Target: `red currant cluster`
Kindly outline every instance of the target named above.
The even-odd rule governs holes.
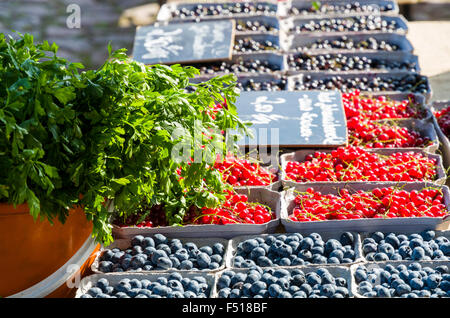
[[[339,220],[370,218],[386,218],[409,217],[444,217],[448,212],[444,204],[444,200],[441,190],[432,188],[426,188],[419,191],[414,190],[410,192],[396,188],[391,187],[387,188],[377,188],[371,191],[364,191],[360,190],[352,194],[346,189],[340,190],[340,195],[328,194],[322,194],[309,187],[305,193],[301,193],[294,199],[295,205],[293,212],[289,217],[292,221],[302,221]]]
[[[436,112],[434,113],[435,117],[436,115],[437,121],[443,133],[448,137],[450,136],[450,106],[446,108]]]
[[[408,182],[420,180],[433,180],[436,176],[436,171],[437,159],[425,156],[421,153],[409,152],[402,152],[394,153],[389,156],[367,151],[362,148],[353,146],[340,147],[330,153],[316,152],[305,157],[305,161],[301,162],[287,162],[285,170],[287,179],[299,182],[324,181],[396,181]]]
[[[342,93],[344,107],[347,119],[356,118],[363,120],[367,119],[374,120],[408,118],[421,118],[425,115],[423,110],[420,109],[418,104],[414,100],[414,95],[411,95],[407,100],[397,101],[391,100],[384,96],[372,98],[361,96],[359,90],[355,90],[350,93]]]
[[[221,161],[216,161],[214,168],[215,169],[222,173],[224,181],[234,186],[265,186],[277,181],[277,176],[263,168],[258,162],[250,162],[249,160],[237,158],[233,156],[228,155]]]
[[[358,118],[355,117],[347,120],[347,127],[349,135],[349,144],[356,146],[361,146],[367,148],[387,148],[424,147],[430,144],[431,142],[430,138],[421,136],[417,131],[411,131],[405,127],[401,127],[395,124],[386,124],[378,122],[372,122],[368,120],[362,121]]]
[[[198,224],[218,224],[222,225],[243,223],[248,224],[262,224],[270,221],[275,218],[274,213],[267,207],[257,203],[248,202],[248,197],[245,195],[240,195],[232,192],[228,192],[225,202],[218,208],[202,208],[200,215],[195,219],[193,223]]]

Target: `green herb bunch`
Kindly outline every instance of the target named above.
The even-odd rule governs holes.
[[[215,207],[223,198],[223,191],[226,187],[219,173],[208,168],[217,156],[209,147],[216,146],[228,152],[222,131],[246,127],[238,118],[234,104],[237,94],[234,75],[214,78],[202,84],[191,84],[189,80],[199,73],[195,68],[159,65],[147,66],[129,59],[123,49],[112,53],[109,47],[109,59],[97,70],[78,72],[81,65],[56,57],[57,45],[34,45],[31,35],[25,35],[18,40],[0,38],[0,200],[16,204],[27,202],[34,217],[40,215],[52,221],[56,216],[63,223],[70,208],[76,205],[82,206],[89,220],[93,222],[93,234],[105,243],[111,243],[111,216],[104,199],[111,199],[118,214],[127,215],[135,213],[142,204],[163,205],[170,225],[181,225],[184,214],[191,207]],[[186,153],[197,160],[182,160],[172,154],[177,152],[180,143],[193,146]],[[208,113],[214,105],[225,100],[227,105],[214,120]],[[187,93],[187,86],[195,86],[194,92]],[[203,147],[200,161],[195,152]]]

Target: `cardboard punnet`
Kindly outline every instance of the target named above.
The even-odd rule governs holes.
[[[392,265],[395,267],[402,264],[408,266],[413,263],[419,263],[422,267],[429,267],[433,269],[439,266],[444,265],[450,268],[450,262],[446,261],[422,261],[418,262],[414,261],[405,261],[401,262],[378,262],[376,263],[372,262],[360,264],[355,264],[350,267],[351,277],[352,295],[357,298],[368,298],[362,295],[358,292],[358,288],[359,284],[356,281],[354,275],[356,270],[361,266],[371,269],[375,268],[384,269],[388,265]]]
[[[288,162],[304,162],[306,156],[313,153],[319,149],[305,149],[289,153],[286,153],[280,156],[281,174],[281,181],[284,187],[288,186],[290,187],[298,185],[319,184],[325,184],[332,185],[337,183],[333,181],[327,181],[297,182],[287,179],[285,171]],[[436,160],[436,180],[421,180],[423,181],[427,181],[438,184],[445,184],[447,177],[444,169],[442,165],[442,157],[439,155],[430,153],[420,149],[414,148],[383,148],[379,149],[366,149],[367,152],[388,156],[394,153],[404,153],[406,152],[419,153],[429,158],[432,158]],[[376,183],[379,181],[350,181],[349,182],[357,184],[369,184]],[[320,152],[330,153],[333,149],[320,149]],[[402,183],[408,183],[407,181]]]
[[[212,247],[216,243],[221,243],[224,247],[224,253],[222,256],[222,262],[219,268],[215,269],[204,269],[199,272],[216,272],[225,269],[226,258],[228,254],[228,248],[229,244],[228,240],[220,238],[192,238],[172,237],[178,239],[184,244],[188,242],[195,243],[199,248],[204,246],[208,246]],[[100,256],[107,250],[111,250],[115,248],[118,248],[123,251],[131,247],[131,238],[126,239],[118,239],[114,241],[111,245],[106,248],[102,246],[101,250],[96,253],[96,256],[91,268],[92,271],[97,274],[103,274],[105,273],[99,270]],[[182,270],[173,268],[166,270],[160,270],[156,269],[149,271],[142,270],[141,273],[156,273],[179,272],[190,272],[190,270]]]
[[[148,280],[152,282],[156,281],[158,278],[163,277],[168,278],[171,273],[125,273],[103,274],[96,274],[88,276],[84,278],[80,281],[79,287],[76,292],[75,298],[80,298],[84,294],[88,292],[90,288],[94,287],[98,280],[105,277],[108,281],[110,286],[115,286],[123,279],[129,279]],[[191,271],[193,272],[180,273],[184,279],[186,277],[192,279],[195,277],[204,277],[208,285],[208,289],[206,293],[207,297],[211,297],[213,289],[215,285],[216,279],[216,275],[212,273],[207,274],[207,273],[195,271]]]
[[[253,234],[274,233],[280,222],[281,200],[281,193],[263,188],[246,188],[235,190],[240,194],[247,194],[249,202],[257,202],[268,206],[275,215],[276,218],[264,224],[236,224],[218,225],[214,224],[175,226],[171,226],[150,228],[142,228],[134,226],[120,227],[114,225],[112,230],[114,238],[131,238],[138,235],[150,236],[154,234],[159,233],[172,237],[198,238],[217,237],[228,239],[237,236],[247,234]]]
[[[353,236],[354,240],[354,244],[352,248],[355,253],[355,259],[352,263],[330,264],[307,264],[303,265],[283,266],[276,266],[276,268],[280,267],[284,268],[299,267],[307,266],[316,267],[327,266],[325,267],[334,266],[348,266],[352,264],[358,263],[363,261],[362,253],[361,248],[361,242],[359,233],[355,232],[351,232]],[[239,267],[234,267],[234,259],[236,255],[239,244],[249,239],[260,237],[265,239],[269,234],[265,234],[257,236],[249,235],[239,236],[234,238],[229,241],[228,252],[231,257],[227,258],[227,262],[226,267],[235,269]],[[339,241],[341,234],[345,232],[337,230],[338,231],[322,231],[319,233],[324,241],[325,242],[331,239],[336,239]],[[293,233],[280,233],[278,234],[271,234],[269,235],[278,236],[282,235],[287,236]],[[304,232],[300,232],[305,237],[313,232],[308,233]],[[266,268],[265,266],[260,268]]]
[[[377,188],[394,187],[399,187],[406,191],[419,190],[429,187],[434,187],[442,189],[445,204],[448,210],[450,210],[450,194],[448,186],[437,185],[430,183],[386,183],[382,182],[368,183],[352,182],[342,183],[316,183],[296,185],[283,193],[283,207],[281,217],[281,222],[287,232],[318,231],[316,232],[338,230],[342,231],[371,232],[380,231],[385,232],[408,231],[418,233],[426,229],[444,230],[448,229],[450,225],[450,215],[441,218],[427,217],[403,217],[387,219],[380,219],[374,218],[346,220],[332,220],[301,222],[289,220],[289,217],[292,213],[295,203],[296,192],[305,192],[309,187],[324,194],[332,194],[337,195],[341,189],[347,189],[351,192],[355,192],[359,190],[370,191]]]

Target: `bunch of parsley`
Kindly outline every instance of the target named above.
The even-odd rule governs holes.
[[[34,217],[47,217],[51,222],[56,217],[63,223],[70,208],[76,205],[83,206],[88,219],[93,222],[93,234],[105,243],[111,243],[111,216],[104,199],[113,200],[115,209],[121,216],[135,213],[142,204],[163,205],[170,224],[179,225],[190,206],[215,207],[223,198],[223,191],[226,187],[219,174],[208,167],[217,158],[210,145],[228,151],[222,131],[246,127],[238,118],[234,104],[238,92],[233,75],[215,78],[200,84],[192,84],[188,81],[200,72],[190,67],[156,65],[147,66],[129,59],[123,49],[112,53],[109,47],[109,59],[98,69],[79,73],[83,65],[71,63],[56,56],[57,46],[46,43],[34,45],[31,35],[25,35],[18,40],[0,38],[0,200],[15,204],[27,202]],[[196,151],[203,147],[201,159],[193,162],[172,155],[181,142],[192,145],[187,154],[194,157]],[[214,105],[225,100],[228,106],[214,119],[207,114]],[[187,86],[195,86],[195,91],[188,93]],[[228,146],[236,147],[232,141]],[[200,134],[200,139],[193,137]]]

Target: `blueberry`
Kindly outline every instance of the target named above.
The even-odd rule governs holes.
[[[387,298],[391,297],[391,295],[389,289],[385,287],[380,286],[376,286],[375,290],[377,293],[377,297],[383,298]]]
[[[105,291],[106,287],[110,286],[109,285],[109,283],[107,279],[105,278],[101,278],[97,281],[96,286],[96,287],[100,288],[103,291]]]
[[[348,245],[353,246],[354,242],[354,237],[352,233],[350,232],[345,232],[341,234],[340,239],[340,243],[343,245]]]
[[[352,250],[347,250],[349,251],[345,251],[343,256],[344,258],[348,258],[352,260],[355,260],[356,256],[354,251]]]
[[[304,291],[300,290],[296,292],[291,296],[294,298],[307,298],[307,295]]]
[[[140,289],[142,288],[142,284],[141,281],[135,278],[129,281],[129,283],[132,288],[136,288]]]
[[[403,260],[402,256],[398,253],[395,253],[388,258],[391,260],[398,261]]]
[[[399,237],[392,233],[391,233],[387,235],[384,240],[385,242],[386,243],[390,245],[395,249],[396,249],[400,246],[400,242]]]
[[[412,249],[408,246],[400,246],[398,250],[399,253],[403,259],[408,259],[410,258],[412,253]]]
[[[440,288],[441,289],[447,293],[447,295],[450,290],[450,281],[448,280],[444,280],[446,281],[442,281],[439,286]],[[447,296],[448,298],[448,295]]]
[[[424,284],[422,280],[418,278],[414,278],[409,281],[409,284],[413,290],[422,290],[422,288]]]
[[[165,252],[168,255],[170,255],[172,252],[171,248],[166,244],[159,244],[157,248],[157,250],[161,250]]]
[[[358,268],[355,272],[354,276],[357,283],[363,282],[363,281],[367,280],[367,272],[362,269]]]
[[[414,247],[414,248],[411,255],[411,259],[414,260],[420,260],[424,259],[425,255],[425,252],[423,248],[418,246],[416,247]]]
[[[335,250],[341,248],[342,246],[340,242],[338,240],[334,239],[330,239],[325,243],[324,250],[325,254],[328,255]]]
[[[363,245],[363,251],[365,255],[369,254],[370,253],[375,253],[377,250],[377,245],[373,243],[370,243]]]
[[[195,298],[197,297],[196,293],[195,293],[191,291],[185,291],[183,294],[184,297],[187,298]]]
[[[271,260],[268,257],[264,256],[259,256],[256,262],[259,266],[266,267],[268,267],[273,265]]]
[[[291,292],[290,294],[288,291],[284,291],[282,292],[278,295],[278,298],[292,298]]]
[[[203,246],[199,248],[200,251],[207,254],[208,256],[212,256],[213,255],[213,251],[211,247],[209,246]]]
[[[375,244],[376,246],[376,241],[372,238],[366,238],[362,241],[362,245],[371,244]]]
[[[415,238],[409,241],[409,247],[410,245],[411,249],[414,249],[416,247],[421,247],[423,244],[423,240],[420,236],[420,238]]]
[[[315,264],[325,264],[327,263],[327,259],[326,257],[321,255],[315,254],[312,259],[312,263]]]
[[[211,259],[207,253],[200,253],[197,257],[197,262],[199,266],[201,269],[206,268],[208,268],[211,262]]]
[[[161,244],[167,244],[168,242],[168,241],[167,237],[162,234],[158,233],[159,234],[155,234],[153,237],[156,247],[157,246]]]
[[[277,284],[271,284],[268,288],[269,295],[272,297],[277,298],[283,291],[281,286]]]
[[[231,290],[230,288],[223,288],[219,290],[218,295],[219,298],[228,298],[230,294]]]
[[[411,287],[408,285],[404,283],[400,284],[395,288],[398,296],[403,296],[401,295],[407,294],[411,292]]]
[[[101,289],[97,287],[93,287],[89,289],[87,293],[91,296],[93,297],[97,297],[99,294],[103,294],[103,293],[102,289]]]
[[[151,259],[152,263],[156,265],[158,261],[158,259],[163,258],[167,258],[168,256],[166,252],[162,250],[157,250],[151,255]]]
[[[428,290],[420,290],[419,293],[419,297],[426,298],[432,297],[431,296],[431,292]]]
[[[257,247],[251,251],[250,254],[250,258],[254,260],[257,260],[260,256],[264,256],[266,255],[266,251],[261,247]]]
[[[338,258],[334,257],[329,257],[331,258],[327,259],[327,263],[330,264],[340,264],[341,262]]]
[[[320,283],[325,284],[333,284],[334,286],[335,282],[335,278],[331,275],[332,274],[326,273],[322,275],[321,276],[322,282]]]
[[[435,231],[431,230],[425,230],[427,231],[422,231],[420,234],[424,241],[430,241],[434,239],[435,237],[435,233],[436,235]]]
[[[324,254],[324,247],[320,246],[315,246],[313,247],[312,247],[310,252],[313,254],[317,254],[322,255]]]
[[[193,269],[193,263],[189,260],[185,260],[181,261],[179,268],[182,270],[189,270]]]
[[[444,265],[440,265],[436,267],[435,270],[440,273],[443,274],[445,274],[449,272],[448,266]],[[450,276],[448,276],[449,277],[450,279]],[[444,276],[443,277],[444,279]]]
[[[446,258],[442,251],[440,250],[435,250],[433,253],[431,258],[434,260],[439,259],[446,259]]]
[[[305,237],[300,243],[300,248],[303,250],[309,250],[314,246],[314,242],[312,238],[308,237]]]
[[[128,296],[130,296],[132,298],[136,297],[139,294],[140,290],[139,288],[133,288],[128,292]]]
[[[131,241],[131,245],[134,247],[135,246],[141,246],[143,242],[144,238],[144,236],[140,235],[136,235],[138,236],[133,237]]]
[[[298,256],[299,258],[304,260],[305,261],[309,261],[311,260],[313,256],[311,252],[310,251],[306,249],[302,249],[298,254]],[[321,255],[319,254],[314,254],[317,255]]]
[[[335,280],[335,284],[340,287],[345,287],[347,286],[347,282],[346,282],[345,278],[341,277],[336,277]]]
[[[245,253],[249,253],[254,249],[259,246],[259,242],[254,239],[249,239],[244,241],[240,244],[242,244],[242,248]]]
[[[440,245],[440,249],[445,256],[450,256],[450,242],[445,242],[447,243],[444,243]]]
[[[328,257],[331,258],[335,257],[336,258],[341,262],[342,261],[344,257],[344,253],[340,250],[336,249],[337,250],[334,250],[330,253]]]
[[[425,283],[430,289],[434,289],[438,287],[441,281],[441,277],[439,275],[435,274],[429,274],[427,278]]]
[[[109,261],[101,261],[99,264],[99,270],[102,272],[107,273],[112,271],[113,263]]]
[[[372,232],[371,238],[377,243],[378,243],[382,240],[384,239],[384,234],[380,232],[374,232],[373,234]]]
[[[224,254],[225,249],[222,243],[215,243],[212,248],[213,249],[213,253],[215,254],[224,255]]]
[[[388,255],[384,253],[380,252],[381,253],[375,253],[374,258],[375,261],[388,261],[389,259]]]
[[[306,274],[306,280],[309,285],[313,286],[317,284],[321,284],[321,278],[318,274],[314,272],[309,272],[311,273]]]

